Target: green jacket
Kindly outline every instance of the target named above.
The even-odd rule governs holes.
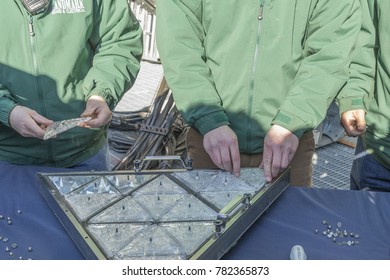
[[[0,43],[0,160],[18,164],[44,165],[68,167],[87,159],[96,153],[106,141],[106,128],[92,129],[74,128],[57,136],[57,138],[44,141],[39,139],[22,137],[9,126],[9,116],[12,109],[18,104],[31,108],[47,118],[56,121],[78,117],[85,110],[86,100],[92,95],[99,95],[106,99],[112,110],[122,96],[133,84],[139,70],[142,51],[142,31],[138,22],[129,9],[127,0],[99,0],[95,1],[79,0],[74,1],[52,0],[46,12],[31,17],[19,0],[0,1],[1,22],[0,27],[1,38]]]
[[[374,87],[375,63],[375,56],[374,52],[375,40],[375,29],[371,18],[370,11],[367,0],[360,0],[361,4],[362,24],[354,50],[350,67],[350,77],[347,83],[338,95],[336,101],[339,106],[340,112],[341,113],[351,110],[362,109],[367,112],[368,108],[369,99],[371,99]]]
[[[299,137],[305,132],[314,129],[324,118],[328,107],[347,80],[351,54],[361,23],[359,0],[247,0],[243,1],[231,0],[173,0],[157,2],[157,44],[167,81],[173,92],[176,104],[187,122],[202,134],[222,125],[230,125],[237,135],[241,152],[248,153],[261,152],[264,138],[272,124],[278,124],[293,132]]]
[[[362,26],[361,36],[362,40],[357,47],[361,49],[367,59],[363,60],[364,55],[355,56],[352,66],[352,74],[351,79],[347,85],[349,90],[360,94],[366,102],[367,116],[366,114],[367,130],[362,136],[363,143],[366,149],[370,149],[374,152],[373,157],[380,162],[386,167],[390,169],[390,54],[389,50],[390,42],[390,27],[387,17],[390,13],[390,1],[386,0],[361,0],[365,2],[362,6],[363,15],[368,14],[364,19]]]

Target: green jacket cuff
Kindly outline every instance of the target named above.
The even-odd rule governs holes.
[[[220,112],[215,112],[211,114],[204,116],[196,121],[193,126],[203,135],[204,135],[208,132],[223,125],[230,125],[229,121],[226,115],[223,111],[218,111]]]
[[[367,111],[364,98],[357,97],[359,98],[343,98],[337,101],[339,102],[337,102],[339,109],[340,115],[343,113],[348,111],[361,109]]]
[[[96,88],[92,90],[87,94],[86,99],[87,100],[92,96],[99,96],[103,97],[106,101],[108,105],[111,110],[117,105],[117,101],[114,98],[112,94],[110,89],[102,89]]]
[[[9,127],[10,127],[9,121],[9,117],[10,113],[17,104],[14,100],[6,98],[2,98],[0,102],[0,122],[5,125]]]
[[[301,119],[293,115],[283,112],[279,111],[274,119],[271,124],[274,125],[278,125],[283,127],[287,129],[293,133],[299,138],[308,130],[308,126],[306,122],[305,122]]]

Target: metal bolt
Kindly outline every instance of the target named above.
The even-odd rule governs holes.
[[[223,221],[221,220],[216,220],[214,221],[215,231],[215,237],[217,237],[217,238],[222,234],[223,228]]]
[[[137,172],[139,172],[141,169],[141,161],[137,159],[133,161],[134,166],[134,170]]]
[[[246,208],[249,208],[250,207],[251,199],[251,194],[247,193],[245,193],[244,196],[244,204]]]

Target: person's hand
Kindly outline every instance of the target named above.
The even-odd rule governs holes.
[[[290,131],[278,125],[273,125],[267,134],[264,140],[263,154],[263,158],[260,167],[263,167],[266,181],[270,182],[274,178],[282,171],[287,168],[291,161],[297,149],[299,144],[299,138]]]
[[[92,119],[81,124],[80,125],[80,126],[88,128],[94,128],[101,127],[108,124],[111,120],[112,116],[112,113],[107,104],[104,98],[99,96],[91,96],[88,100],[87,102],[85,111],[81,114],[81,117],[91,117]]]
[[[234,174],[237,178],[240,174],[240,156],[237,137],[236,135],[230,127],[225,125],[210,131],[204,135],[203,144],[206,151],[209,155],[215,165],[219,168],[227,171]]]
[[[340,122],[341,124],[344,128],[348,136],[355,137],[360,135],[365,132],[366,128],[365,113],[365,111],[361,109],[357,110],[353,110],[345,112],[342,113]]]
[[[39,114],[35,111],[26,107],[20,105],[16,105],[12,110],[9,117],[9,122],[11,127],[21,135],[24,137],[32,137],[36,138],[43,139],[45,132],[47,126],[53,123],[53,121],[46,118]]]

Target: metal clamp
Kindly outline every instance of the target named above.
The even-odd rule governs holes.
[[[238,208],[245,210],[247,210],[251,205],[251,201],[252,195],[247,193],[244,193],[246,194],[236,196],[233,200],[228,203],[223,209],[221,209],[220,213],[223,214],[231,215],[233,212],[237,211]]]
[[[134,169],[136,172],[140,172],[142,169],[144,162],[149,161],[177,161],[181,162],[182,166],[186,169],[188,170],[192,170],[193,169],[192,164],[192,160],[188,158],[184,161],[183,160],[180,156],[175,156],[171,155],[173,156],[147,156],[142,160],[137,159],[133,161],[134,165]]]
[[[223,221],[221,220],[215,220],[214,223],[214,236],[215,238],[219,238],[222,234],[225,228],[225,225]]]
[[[146,132],[153,133],[165,136],[168,135],[169,131],[169,129],[164,128],[156,126],[149,125],[143,124],[142,124],[139,130],[142,131]]]

